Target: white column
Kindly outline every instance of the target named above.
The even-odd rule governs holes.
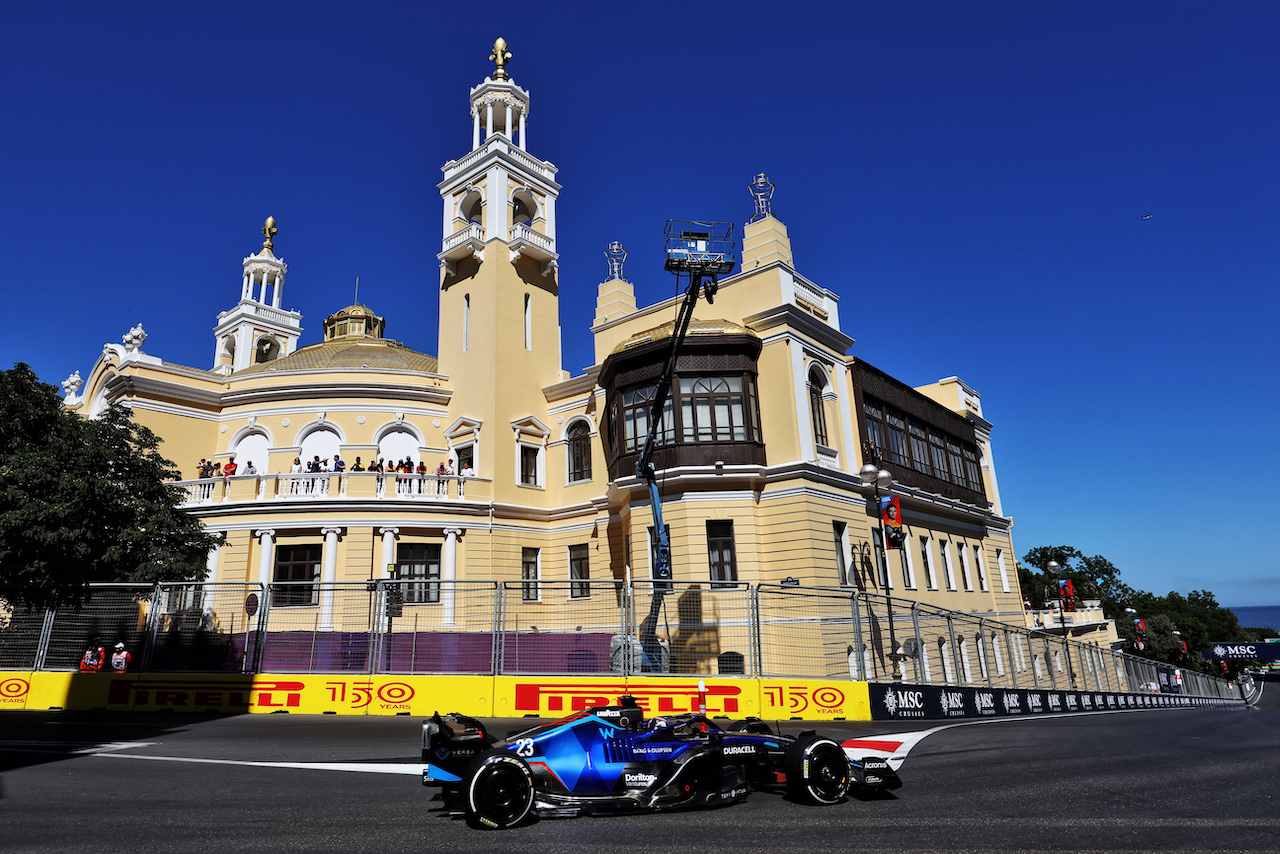
[[[486,123],[485,132],[486,140],[493,134],[493,106],[492,102],[486,103]]]
[[[552,251],[556,251],[556,197],[552,195],[548,194],[545,199],[543,205],[546,233],[552,242]]]
[[[510,102],[507,102],[505,109],[505,120],[504,131],[507,138],[510,142],[514,140],[514,135],[512,132],[512,106]]]
[[[853,429],[855,422],[853,417],[851,404],[852,390],[848,378],[848,372],[846,366],[842,363],[837,363],[835,367],[835,378],[834,387],[837,397],[842,425],[842,430],[844,446],[844,469],[850,473],[858,473],[858,447],[855,442]]]
[[[254,533],[259,539],[259,561],[258,582],[265,586],[271,583],[273,574],[274,554],[274,539],[275,531],[270,529],[260,529]]]
[[[507,192],[507,182],[505,173],[498,167],[494,165],[486,175],[485,242],[495,239],[509,240],[506,223],[510,206],[505,203]]]
[[[448,528],[444,530],[445,540],[442,551],[441,564],[441,601],[443,612],[442,626],[455,626],[455,608],[454,583],[456,575],[457,539],[462,529]]]
[[[251,279],[251,274],[247,273],[243,276],[242,285],[242,299],[247,299],[250,297]]]
[[[804,356],[802,346],[798,340],[793,339],[788,341],[791,352],[795,409],[797,420],[800,458],[804,461],[814,461],[816,456],[812,425],[808,403],[808,393],[804,368]]]
[[[281,308],[282,302],[282,283],[281,274],[277,272],[274,282],[273,301],[273,307],[278,309]]]
[[[480,143],[480,118],[478,110],[473,110],[473,150],[479,147]]]
[[[335,527],[328,527],[321,530],[325,539],[323,548],[319,622],[317,628],[321,631],[333,631],[333,585],[336,580],[336,568],[338,537],[343,528]]]
[[[526,110],[521,109],[519,116],[519,144],[520,148],[527,150],[526,145]]]
[[[220,550],[221,546],[215,546],[209,550],[206,561],[206,567],[205,586],[202,591],[202,611],[206,617],[215,609],[212,600],[212,591],[209,586],[216,581],[219,567]]]
[[[390,574],[386,568],[395,562],[395,547],[396,539],[399,529],[395,527],[383,527],[379,529],[382,537],[381,565],[374,574],[374,578],[391,578]]]

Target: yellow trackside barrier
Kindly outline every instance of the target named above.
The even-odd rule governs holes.
[[[546,676],[500,676],[495,679],[495,699],[492,715],[496,717],[521,717],[530,716],[555,718],[596,705],[615,704],[619,695],[633,695],[650,716],[699,711],[698,675],[683,677],[643,678],[600,677],[593,678]],[[706,714],[713,717],[741,718],[760,715],[760,683],[753,679],[721,679],[704,677]]]
[[[314,674],[81,674],[61,672],[0,672],[0,709],[210,712],[428,716],[435,712],[457,712],[478,717],[529,717],[556,718],[592,706],[614,704],[623,693],[633,695],[650,716],[696,712],[700,707],[697,675],[654,678],[527,676],[497,676]],[[739,679],[701,677],[705,680],[705,702],[707,716],[734,719],[756,716],[767,719],[871,720],[866,683],[833,680]]]
[[[871,721],[870,701],[866,683],[834,680],[774,679],[760,679],[760,688],[762,708],[758,716],[765,719],[844,720]]]

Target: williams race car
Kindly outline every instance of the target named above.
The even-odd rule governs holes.
[[[723,729],[700,713],[648,718],[632,697],[621,697],[619,705],[590,708],[553,722],[495,740],[479,720],[458,714],[435,715],[423,724],[423,785],[442,787],[445,810],[463,812],[474,825],[490,828],[509,828],[531,817],[565,817],[583,814],[670,810],[722,806],[744,800],[752,788],[783,788],[792,799],[825,806],[843,801],[851,785],[870,790],[899,788],[901,782],[884,757],[849,758],[838,743],[809,731],[793,736],[772,733],[765,722],[752,717]]]

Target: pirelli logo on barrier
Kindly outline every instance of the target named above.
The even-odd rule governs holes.
[[[163,709],[167,708],[199,710],[213,708],[224,710],[292,710],[301,706],[304,682],[280,679],[274,680],[257,679],[240,681],[218,680],[197,677],[153,678],[144,679],[113,679],[108,690],[107,702],[109,706],[128,706],[138,709]]]
[[[648,714],[675,714],[699,711],[700,699],[697,681],[627,682],[621,680],[589,683],[527,682],[517,680],[514,689],[514,713],[556,716],[593,707],[616,704],[619,696],[629,693]],[[705,693],[706,714],[739,714],[743,688],[734,684],[707,685]]]

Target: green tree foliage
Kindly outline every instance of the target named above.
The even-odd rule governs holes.
[[[1117,631],[1127,650],[1148,658],[1188,668],[1221,674],[1217,663],[1204,660],[1199,653],[1215,642],[1259,639],[1275,635],[1267,630],[1243,629],[1232,611],[1220,606],[1210,591],[1193,591],[1185,596],[1174,591],[1162,596],[1132,588],[1121,580],[1119,569],[1103,556],[1088,557],[1070,545],[1032,548],[1019,563],[1019,578],[1025,595],[1034,608],[1057,608],[1057,579],[1070,579],[1075,589],[1077,604],[1082,599],[1099,599],[1105,616],[1115,620]],[[1136,617],[1145,621],[1146,633],[1143,650],[1136,651],[1137,634],[1133,622]],[[1060,565],[1056,575],[1048,572],[1049,561],[1055,561]],[[1127,614],[1125,608],[1133,608],[1136,615]],[[1187,643],[1187,653],[1183,653],[1181,645]]]
[[[133,422],[127,408],[110,405],[98,418],[87,420],[66,411],[54,387],[41,382],[27,365],[19,363],[12,370],[0,372],[0,600],[32,607],[78,603],[85,598],[89,582],[148,582],[193,580],[203,577],[208,550],[222,539],[208,533],[197,519],[180,509],[181,491],[165,481],[179,476],[175,466],[158,454],[159,438],[148,429]]]

